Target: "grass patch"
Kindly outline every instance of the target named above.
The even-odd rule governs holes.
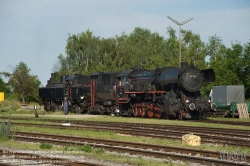
[[[54,146],[52,144],[48,143],[42,142],[39,147],[42,149],[50,149]]]
[[[14,130],[11,124],[11,116],[9,116],[9,118],[7,122],[6,121],[6,120],[3,121],[0,127],[0,140],[2,141],[6,141],[12,138],[12,137],[14,133],[14,132],[13,133],[12,135],[11,132],[12,131],[14,131]]]
[[[182,140],[161,139],[152,138],[139,136],[123,135],[121,135],[111,131],[97,131],[84,129],[80,130],[65,129],[61,129],[45,128],[29,127],[29,128],[21,126],[16,126],[15,128],[17,132],[18,131],[35,132],[53,134],[66,135],[75,136],[79,136],[91,138],[105,139],[112,140],[117,140],[130,142],[134,142],[150,144],[166,146],[173,146],[182,147],[193,148],[203,150],[210,150],[220,152],[220,151],[235,152],[243,152],[249,154],[250,154],[250,148],[237,147],[227,146],[212,144],[203,144],[197,147],[193,147],[188,145],[183,145],[181,141]]]
[[[83,151],[78,150],[82,148],[82,146],[81,146],[74,145],[70,145],[66,146],[54,146],[50,149],[48,153],[51,152],[54,154],[53,151],[58,152],[60,151],[64,153],[63,154],[79,156],[83,156],[85,157],[87,161],[92,159],[95,160],[99,160],[101,164],[103,161],[112,162],[112,165],[116,165],[117,163],[122,164],[128,165],[133,165],[154,166],[189,166],[193,165],[186,162],[174,162],[173,160],[148,158],[138,155],[125,155],[121,153],[118,153],[108,152],[102,149],[95,148],[91,147],[92,149],[93,150],[87,152],[85,151],[85,147]],[[32,150],[36,152],[41,150],[40,147],[40,145],[36,143],[16,142],[14,140],[10,140],[3,143],[2,146],[7,146],[11,148],[20,149],[27,149]],[[45,149],[41,149],[45,152],[49,150]]]
[[[187,121],[176,120],[156,119],[141,118],[125,117],[119,117],[103,116],[100,116],[96,117],[92,117],[84,118],[84,119],[80,117],[82,121],[92,121],[111,122],[116,122],[135,123],[141,123],[161,125],[168,125],[187,126],[202,127],[221,128],[233,129],[246,130],[250,130],[249,126],[230,125],[226,124],[215,124],[211,123],[195,122],[190,121],[186,120]],[[74,123],[75,120],[80,120],[76,118],[58,117],[51,117],[44,115],[46,116],[39,116],[39,119],[33,118],[36,123],[42,123],[44,122],[38,120],[41,119],[45,120],[46,119],[52,120],[50,119],[65,120],[69,123]],[[12,116],[15,117],[30,118],[29,116],[21,115],[17,115],[13,114]],[[24,120],[28,123],[30,121]],[[238,119],[239,122],[242,119]]]
[[[94,151],[94,150],[90,145],[86,144],[84,146],[80,146],[78,149],[78,150],[83,151],[89,153]]]
[[[6,100],[2,102],[1,101],[0,112],[2,114],[10,114],[8,113],[14,112],[21,107],[21,104],[15,100]]]
[[[84,129],[80,130],[44,128],[33,127],[15,126],[16,131],[38,132],[43,133],[57,134],[62,135],[81,136],[85,137],[103,139],[118,140],[130,142],[134,142],[167,146],[174,146],[192,148],[203,150],[219,151],[234,152],[250,154],[250,148],[245,148],[225,146],[213,144],[202,144],[201,146],[195,147],[181,144],[183,143],[179,140],[168,140],[158,139],[136,136],[118,134],[114,132],[110,131],[97,131]],[[157,161],[153,161],[143,156],[136,156],[132,157],[121,154],[107,152],[102,149],[98,149],[88,146],[77,146],[70,145],[62,147],[53,146],[50,150],[59,149],[66,151],[80,151],[84,153],[84,156],[88,156],[90,158],[114,162],[124,163],[138,165],[157,165],[155,166],[164,165],[193,165],[187,162],[183,163],[176,163],[171,160]],[[155,119],[146,119],[140,118],[122,117],[101,116],[92,118],[84,119],[81,120],[88,121],[118,122],[139,123],[143,123],[169,125],[179,125],[186,126],[205,127],[226,128],[235,129],[241,129],[250,130],[249,126],[241,126],[221,124],[214,124],[198,122],[184,121],[175,120]],[[29,121],[25,120],[25,122],[47,124],[52,122],[37,121],[40,119],[53,119],[66,120],[70,123],[77,119],[73,118],[58,118],[48,117],[44,116],[40,116]],[[7,144],[7,143],[12,141],[5,141],[3,146],[8,147],[12,147],[16,148],[19,147],[23,149],[30,149],[29,145],[25,144],[22,148],[22,145],[14,146]],[[41,150],[40,145],[31,145],[33,149]],[[15,115],[15,117],[23,117],[27,118],[27,116],[21,115]],[[230,120],[234,121],[236,120],[240,121],[243,119],[225,119],[226,120]],[[212,118],[210,119],[220,120],[225,118]],[[18,120],[18,122],[23,122],[23,120]],[[55,124],[54,122],[51,123]]]
[[[237,118],[231,118],[217,117],[210,117],[207,119],[212,120],[221,121],[225,121],[240,122],[250,122],[250,118],[241,118],[243,119]]]
[[[230,125],[226,124],[214,124],[210,123],[194,122],[187,120],[183,121],[179,120],[156,119],[143,118],[123,117],[118,117],[106,116],[102,115],[102,116],[83,118],[81,117],[77,118],[63,117],[55,117],[57,116],[50,117],[45,115],[63,115],[63,111],[49,112],[45,112],[45,114],[43,117],[43,110],[37,110],[39,115],[39,119],[51,119],[66,120],[69,122],[73,122],[74,120],[78,120],[80,119],[84,121],[93,121],[112,122],[116,122],[137,123],[157,124],[164,125],[173,125],[188,126],[203,127],[224,128],[237,129],[250,130],[250,128],[247,126]],[[23,114],[29,114],[34,115],[34,110],[22,110],[20,111],[16,111],[11,115],[14,117],[21,117],[26,118],[30,116],[22,115]],[[214,120],[230,121],[245,122],[250,122],[250,117],[249,119],[223,118],[217,118],[209,117],[209,119]],[[5,113],[7,114],[1,114],[6,116],[9,114]],[[76,115],[74,114],[69,114],[72,115]]]

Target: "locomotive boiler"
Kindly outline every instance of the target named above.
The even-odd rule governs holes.
[[[215,75],[213,69],[200,70],[191,64],[189,67],[187,62],[181,62],[181,68],[173,67],[156,68],[155,71],[149,71],[139,68],[123,72],[118,75],[119,84],[114,87],[114,95],[119,106],[115,113],[128,116],[132,115],[136,117],[148,117],[150,118],[155,117],[159,118],[163,117],[167,118],[190,119],[203,119],[207,116],[207,112],[209,109],[210,104],[198,90],[207,82],[211,82],[215,81]]]

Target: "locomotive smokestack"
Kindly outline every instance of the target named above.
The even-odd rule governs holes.
[[[51,81],[52,83],[55,82],[56,73],[55,75],[55,73],[51,73]]]
[[[188,66],[188,62],[181,62],[181,68],[187,68]]]

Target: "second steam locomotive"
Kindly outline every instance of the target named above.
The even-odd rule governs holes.
[[[174,67],[167,67],[157,68],[153,71],[145,70],[141,68],[134,68],[134,69],[121,72],[109,72],[95,73],[90,76],[77,75],[72,77],[66,76],[61,76],[60,82],[56,84],[54,73],[45,88],[39,88],[39,95],[44,105],[45,110],[49,111],[59,109],[65,96],[70,100],[70,111],[78,113],[103,114],[108,114],[126,116],[157,118],[194,119],[205,119],[210,108],[210,104],[199,91],[202,86],[207,82],[211,82],[215,81],[215,75],[212,69],[201,70],[192,65],[189,66],[187,62],[182,62],[180,68]]]

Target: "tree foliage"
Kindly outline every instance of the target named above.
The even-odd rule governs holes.
[[[58,57],[61,67],[58,73],[67,75],[80,74],[89,74],[97,72],[122,71],[130,69],[133,67],[143,67],[144,69],[153,70],[157,67],[166,66],[179,66],[179,41],[176,36],[176,32],[173,28],[169,27],[167,29],[168,38],[164,38],[157,33],[153,33],[148,29],[137,27],[129,34],[122,33],[121,35],[106,39],[95,36],[92,32],[88,30],[79,34],[68,35],[66,50],[66,54],[64,57],[61,53]],[[181,43],[181,57],[182,61],[193,62],[199,69],[213,68],[216,74],[216,82],[207,84],[200,90],[207,96],[212,87],[218,85],[245,85],[246,98],[250,98],[250,43],[243,45],[236,43],[232,43],[231,48],[227,48],[223,43],[222,39],[215,35],[210,37],[207,44],[202,41],[199,34],[196,34],[191,31],[182,30],[181,33],[182,38]]]
[[[183,35],[184,33],[183,40],[184,45],[183,48],[183,52],[184,52],[182,57],[182,61],[191,62],[193,62],[196,67],[201,68],[201,69],[205,67],[206,48],[206,47],[205,43],[201,41],[200,36],[197,34],[195,34],[190,31],[188,31],[182,30]]]
[[[0,92],[9,93],[10,93],[10,89],[9,88],[5,83],[1,77],[0,78]]]
[[[211,38],[210,42],[218,43],[217,44],[217,46],[209,53],[213,52],[210,56],[210,66],[214,69],[216,76],[216,81],[210,85],[213,85],[211,86],[228,85],[244,85],[245,91],[245,95],[246,99],[250,99],[250,74],[249,76],[250,68],[250,62],[249,64],[250,56],[250,43],[248,43],[244,45],[238,44],[240,43],[233,43],[231,44],[231,48],[227,48],[222,44],[220,39]],[[209,47],[214,43],[209,43],[208,47]],[[213,40],[218,40],[216,41]]]
[[[9,81],[8,82],[11,87],[12,88],[14,93],[18,94],[22,100],[23,104],[24,103],[27,101],[34,100],[38,100],[38,89],[41,83],[38,78],[37,76],[34,76],[30,74],[30,70],[25,63],[21,62],[14,68],[13,69],[13,73],[6,73],[5,71],[5,76],[7,76],[9,77]]]

